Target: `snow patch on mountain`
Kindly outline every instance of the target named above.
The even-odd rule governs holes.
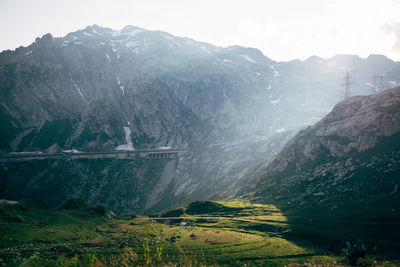
[[[280,133],[288,131],[284,128],[281,128],[274,131],[277,133]]]
[[[368,82],[366,82],[365,85],[371,87],[375,87],[372,83]]]
[[[247,55],[239,55],[249,62],[254,63],[258,63],[256,61]]]
[[[140,29],[134,29],[130,31],[125,34],[129,34],[128,35],[133,37],[142,32],[144,31]]]
[[[218,62],[223,63],[223,61],[222,61],[211,52],[206,48],[208,47],[202,46],[198,46],[198,47],[208,54],[215,58]]]
[[[366,82],[365,85],[372,88],[376,91],[379,91],[379,87],[376,85],[369,82]]]
[[[166,34],[162,34],[161,36],[166,39],[171,41],[172,42],[176,45],[182,47],[182,44],[178,43],[174,37],[173,39],[173,37]]]
[[[276,65],[271,65],[270,67],[271,69],[274,73],[274,77],[276,77],[280,76],[280,74],[278,70],[276,69]]]
[[[117,146],[115,149],[116,150],[124,150],[133,151],[134,149],[133,144],[131,140],[131,131],[129,127],[128,126],[124,126],[125,135],[125,139],[127,143],[122,145]]]
[[[88,103],[88,102],[84,96],[81,90],[76,84],[72,78],[70,78],[71,81],[77,91],[81,98],[84,102]]]
[[[77,41],[78,39],[76,36],[72,36],[72,43],[80,45],[78,44],[80,44],[82,43]]]
[[[106,53],[106,56],[109,62],[111,62],[110,56]]]
[[[125,43],[125,46],[128,47],[135,47],[140,46],[142,42],[140,41],[129,41]]]
[[[193,41],[189,39],[186,39],[187,42],[193,46],[194,46],[200,49],[210,56],[216,58],[214,59],[223,64],[225,63],[221,60],[210,51],[207,47],[207,46],[204,45],[200,45]]]
[[[93,28],[92,27],[92,32],[97,35],[100,35],[100,33]]]
[[[122,95],[124,95],[125,91],[124,90],[124,86],[122,85],[121,84],[119,76],[116,74],[115,73],[116,76],[118,85],[122,92]],[[129,121],[128,124],[129,126]]]

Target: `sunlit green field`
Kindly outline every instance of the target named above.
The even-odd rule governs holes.
[[[195,202],[187,206],[152,217],[138,216],[124,216],[109,218],[103,214],[103,210],[84,205],[71,209],[62,209],[55,211],[46,211],[27,204],[8,205],[3,203],[0,207],[0,229],[1,233],[0,250],[0,265],[11,266],[278,266],[302,264],[331,266],[338,265],[348,265],[340,240],[329,239],[325,242],[330,246],[323,246],[312,237],[308,239],[298,235],[294,231],[301,231],[301,227],[293,227],[287,218],[275,206],[237,202]],[[360,259],[359,264],[373,265],[376,260],[378,264],[388,266],[399,262],[394,258],[389,259],[369,253],[366,258]]]

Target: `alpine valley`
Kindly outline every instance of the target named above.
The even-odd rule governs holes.
[[[353,55],[339,55],[326,59],[313,56],[304,61],[275,62],[256,49],[238,46],[220,47],[159,31],[151,31],[132,26],[115,30],[94,25],[59,38],[46,34],[28,46],[0,52],[0,200],[0,229],[4,238],[0,243],[0,264],[31,266],[129,266],[133,265],[188,266],[209,265],[246,266],[301,264],[354,265],[351,247],[364,249],[356,258],[356,264],[373,265],[400,264],[399,240],[400,210],[400,64],[378,54],[363,58]],[[183,149],[172,156],[99,157],[74,156],[99,153],[123,155],[167,152],[174,149]],[[341,84],[347,72],[352,76],[351,97],[345,99],[345,91]],[[33,155],[43,158],[28,160],[11,160]],[[66,155],[54,158],[45,155]]]

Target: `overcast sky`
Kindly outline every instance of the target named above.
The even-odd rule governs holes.
[[[195,0],[21,0],[0,0],[0,51],[28,45],[37,37],[49,33],[58,37],[63,36],[70,32],[95,24],[119,30],[128,24],[151,30],[161,30],[177,35],[211,43],[219,46],[240,45],[258,48],[267,56],[275,60],[284,61],[295,59],[305,59],[314,54],[326,58],[338,54],[357,54],[363,57],[373,54],[383,54],[395,60],[400,60],[400,0]]]

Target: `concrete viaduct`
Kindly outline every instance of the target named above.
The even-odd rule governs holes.
[[[34,152],[16,153],[0,154],[0,162],[16,162],[20,161],[43,160],[47,160],[52,159],[56,160],[63,159],[69,160],[76,159],[103,159],[105,158],[122,159],[149,158],[177,158],[183,153],[187,152],[189,149],[176,148],[178,149],[147,149],[143,150],[123,151],[110,151],[88,152],[68,152],[48,153]]]

